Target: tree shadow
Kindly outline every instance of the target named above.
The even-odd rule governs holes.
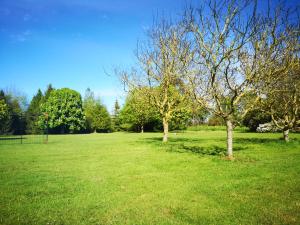
[[[240,144],[257,144],[274,143],[281,143],[282,141],[281,139],[277,138],[235,138],[234,142]]]
[[[156,147],[164,148],[163,149],[168,152],[181,153],[187,153],[187,152],[199,155],[206,155],[215,156],[219,155],[223,156],[227,154],[226,153],[227,149],[224,147],[216,145],[205,146],[201,145],[201,141],[203,144],[203,139],[195,138],[189,139],[191,138],[170,138],[167,143],[162,143],[162,138],[156,137],[152,138],[146,138],[142,141],[152,145]],[[234,149],[236,151],[246,150],[248,147],[242,146],[235,146]],[[224,140],[222,139],[220,138],[220,140]],[[188,143],[189,145],[185,144]]]
[[[196,154],[205,155],[209,155],[213,156],[218,155],[225,155],[226,153],[226,148],[214,145],[212,146],[207,147],[199,146],[187,146],[183,144],[181,145],[179,145],[178,148],[174,149],[175,148],[171,148],[166,151],[170,152],[174,152],[181,153],[190,152]]]
[[[224,147],[219,146],[215,145],[209,146],[198,146],[200,145],[194,146],[187,146],[183,144],[181,145],[180,145],[177,152],[182,152],[182,150],[185,152],[191,152],[196,154],[205,155],[210,155],[212,156],[219,155],[223,156],[226,155],[227,149]],[[245,150],[248,148],[246,147],[236,146],[234,149],[234,151],[238,151]]]

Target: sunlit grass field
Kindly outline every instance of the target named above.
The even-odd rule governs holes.
[[[0,144],[0,224],[36,224],[40,225],[85,224],[229,224],[300,224],[300,134],[291,134],[292,142],[285,144],[280,138],[281,134],[260,134],[236,132],[234,136],[235,162],[225,160],[226,134],[224,130],[219,131],[205,130],[170,134],[170,143],[161,144],[161,133],[146,133],[142,134],[124,133],[49,136],[49,144],[22,144],[16,143]]]

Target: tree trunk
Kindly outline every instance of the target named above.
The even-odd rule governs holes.
[[[284,129],[283,132],[283,137],[286,142],[289,142],[289,129]]]
[[[144,133],[144,127],[145,126],[141,125],[141,133]]]
[[[230,160],[233,159],[233,125],[231,120],[227,120],[226,122],[227,132],[227,156]]]
[[[163,119],[163,132],[164,130],[163,142],[167,142],[168,140],[168,134],[169,128],[168,121],[165,119]]]

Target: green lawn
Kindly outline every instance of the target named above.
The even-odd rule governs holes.
[[[225,131],[191,131],[170,135],[170,143],[163,145],[161,141],[161,134],[155,133],[136,134],[124,133],[50,136],[48,144],[0,144],[0,224],[36,224],[40,225],[59,224],[184,224],[300,224],[300,134],[291,134],[292,141],[286,144],[279,140],[280,134],[235,133],[234,143],[236,160],[232,162],[225,160],[223,156],[225,149]]]

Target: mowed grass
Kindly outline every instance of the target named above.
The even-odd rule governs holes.
[[[226,145],[226,131],[210,131],[206,130],[174,134],[170,134],[170,143],[161,144],[161,134],[155,133],[136,134],[124,133],[49,136],[49,144],[0,144],[0,224],[73,224],[232,224],[300,224],[300,134],[291,134],[292,141],[287,144],[279,140],[280,134],[235,133],[234,145],[236,161],[230,162],[223,157]]]

